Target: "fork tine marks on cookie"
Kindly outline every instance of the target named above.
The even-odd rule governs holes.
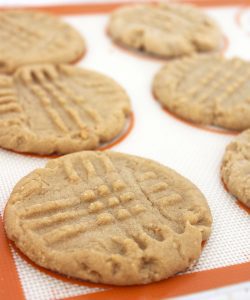
[[[83,139],[87,139],[89,135],[88,136],[88,131],[87,126],[82,120],[78,112],[72,107],[65,107],[65,109],[71,117],[72,121],[73,119],[74,121],[80,129],[81,131],[81,136]]]
[[[56,81],[59,80],[60,76],[56,65],[46,65],[46,67],[44,67],[43,72],[45,73],[45,77],[49,80],[53,81],[53,83],[54,85]]]
[[[158,178],[157,177],[156,173],[152,171],[147,171],[149,172],[144,172],[144,173],[138,176],[137,175],[137,180],[140,182],[142,182],[146,180],[154,179]]]
[[[64,161],[63,159],[62,165],[63,163],[64,170],[66,174],[67,178],[70,182],[76,182],[76,183],[80,181],[80,177],[74,167],[74,163],[69,159],[65,159]]]
[[[155,193],[164,191],[168,188],[168,184],[165,182],[157,182],[159,183],[155,183],[149,187],[146,188],[147,193],[152,194],[150,193]]]
[[[46,81],[41,81],[40,83],[43,88],[48,92],[51,98],[52,99],[56,100],[56,101],[60,106],[70,117],[73,122],[74,120],[75,125],[81,130],[81,135],[83,139],[89,138],[88,137],[88,133],[87,126],[82,120],[77,110],[69,103],[69,99],[60,91],[54,83],[53,84]]]
[[[15,47],[19,48],[20,46],[23,50],[28,48],[29,47],[29,43],[27,39],[29,39],[29,35],[24,33],[21,29],[21,31],[17,29],[13,28],[13,24],[6,22],[6,20],[1,20],[0,22],[0,26],[2,34],[4,33],[8,38],[8,43],[11,43],[14,48],[14,52],[15,51]],[[7,46],[5,48],[9,45],[4,43],[2,44]],[[17,30],[19,34],[17,36]]]
[[[69,132],[69,130],[65,124],[65,123],[55,108],[53,108],[52,104],[50,99],[44,90],[37,84],[32,83],[29,87],[31,90],[36,96],[40,102],[43,108],[47,113],[49,117],[57,127],[58,128],[65,133]],[[27,80],[33,80],[30,74],[27,74],[28,78],[24,79]]]
[[[16,18],[10,17],[12,16],[2,14],[0,19],[7,27],[8,25],[12,32],[18,32],[19,34],[24,35],[26,39],[32,38],[34,37],[38,39],[41,37],[39,30],[33,30],[32,26],[28,28],[28,27],[22,25],[21,21],[20,23]]]
[[[88,215],[88,211],[85,209],[77,209],[79,210],[75,210],[60,212],[60,211],[49,216],[49,215],[44,217],[32,219],[29,219],[25,221],[26,226],[30,227],[32,230],[39,231],[48,230],[46,231],[56,230],[62,226],[67,222],[69,221],[73,222],[80,219],[85,216]],[[56,229],[53,229],[54,226],[56,226]],[[52,228],[51,230],[49,229]]]
[[[2,75],[4,76],[0,76],[0,114],[17,113],[23,112],[21,106],[17,101],[15,92],[13,86],[13,80],[11,77]]]
[[[57,244],[61,242],[67,242],[68,239],[71,239],[77,236],[77,235],[85,232],[88,231],[89,227],[90,224],[89,224],[85,222],[82,222],[73,226],[71,225],[66,225],[58,228],[44,235],[43,238],[51,247],[52,245],[57,243]]]
[[[21,76],[24,81],[28,87],[30,87],[32,91],[38,98],[47,111],[53,121],[64,133],[69,131],[63,119],[59,114],[58,109],[54,108],[52,101],[56,101],[57,105],[58,105],[69,115],[71,119],[81,131],[81,135],[84,139],[88,138],[88,133],[87,126],[82,120],[79,114],[75,108],[69,104],[68,100],[62,92],[58,89],[54,83],[58,76],[58,74],[52,66],[48,65],[48,66],[32,68],[23,70]],[[53,80],[51,84],[48,79]]]
[[[63,120],[59,115],[57,111],[49,105],[46,105],[46,110],[48,113],[50,117],[58,128],[62,131],[68,133],[69,131],[69,130],[63,121]]]
[[[85,160],[87,159],[83,156],[81,156],[81,162],[85,170],[86,170],[88,179],[90,179],[94,177],[97,177],[97,173],[93,164],[90,160]]]
[[[5,96],[6,95],[2,96],[0,94],[0,105],[13,103],[13,102],[15,103],[16,101],[15,96],[11,95]]]
[[[0,107],[0,113],[4,113],[17,112],[21,112],[21,110],[20,105],[19,105],[16,103],[10,103],[8,104],[1,104]]]
[[[1,75],[0,73],[0,88],[3,89],[13,88],[13,77],[6,75]]]
[[[114,172],[116,172],[116,167],[115,169],[114,165],[108,156],[104,154],[105,155],[101,154],[100,156],[100,160],[101,160],[105,168],[105,172],[109,173]]]
[[[19,213],[20,217],[27,219],[44,217],[51,214],[55,214],[57,212],[62,210],[63,209],[68,209],[73,208],[73,207],[81,202],[79,198],[65,198],[67,199],[56,200],[44,202],[43,204],[35,204],[20,210]]]
[[[13,89],[9,88],[2,88],[1,86],[0,93],[0,97],[14,97],[15,95],[15,93]]]
[[[127,185],[121,175],[120,175],[111,159],[105,154],[100,156],[100,159],[104,165],[105,171],[107,174],[107,179],[111,185],[113,190],[117,192],[119,191],[119,192],[123,190],[127,187]]]

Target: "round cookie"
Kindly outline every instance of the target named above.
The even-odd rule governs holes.
[[[122,132],[126,124],[131,109],[128,97],[124,90],[110,78],[95,72],[67,65],[33,65],[19,68],[13,76],[0,75],[0,147],[22,152],[28,152],[40,154],[49,154],[53,153],[64,154],[82,150],[95,149],[102,143],[108,142]]]
[[[221,169],[221,173],[222,179],[226,187],[230,193],[247,206],[250,207],[250,129],[248,129],[235,138],[227,147],[223,159]]]
[[[45,167],[34,171],[19,181],[12,193],[5,209],[5,227],[8,237],[15,242],[16,246],[33,261],[44,267],[69,276],[100,283],[119,285],[144,284],[164,279],[188,268],[200,255],[202,241],[209,238],[212,220],[209,208],[203,195],[192,183],[174,171],[151,160],[114,152],[90,152],[86,151],[67,155],[57,159],[50,160]]]
[[[108,26],[108,32],[112,39],[116,42],[129,47],[135,49],[148,53],[168,58],[173,57],[177,57],[198,52],[204,52],[219,49],[222,43],[222,35],[219,29],[212,19],[211,19],[196,8],[188,5],[168,3],[156,3],[152,4],[142,4],[125,6],[114,11],[111,15]]]
[[[63,63],[72,62],[80,58],[85,51],[85,43],[81,35],[73,28],[59,19],[47,14],[35,12],[21,11],[2,11],[0,14],[0,39],[2,40],[0,48],[0,73],[8,73],[12,72],[18,67],[22,65],[34,63]]]
[[[163,106],[176,115],[182,118],[195,123],[207,125],[214,125],[233,130],[242,130],[250,127],[250,101],[249,103],[250,87],[249,83],[250,77],[250,63],[239,58],[227,59],[217,55],[196,55],[189,57],[169,62],[156,74],[153,84],[153,91],[155,96]]]

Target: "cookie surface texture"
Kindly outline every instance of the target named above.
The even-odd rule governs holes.
[[[51,15],[37,12],[17,11],[2,11],[0,14],[0,35],[1,39],[0,54],[0,73],[8,73],[12,72],[19,66],[32,63],[66,63],[73,62],[80,58],[85,53],[85,42],[79,33],[73,28],[59,19]]]
[[[250,129],[248,129],[235,138],[227,147],[223,159],[221,169],[221,173],[222,179],[226,186],[229,192],[233,195],[240,201],[247,206],[250,207]]]
[[[61,154],[90,149],[95,149],[101,144],[110,141],[123,131],[130,113],[130,103],[127,94],[114,80],[95,72],[67,65],[33,65],[18,69],[14,76],[0,75],[0,147],[11,149],[16,151],[43,154],[57,153]]]
[[[159,3],[157,4],[144,4],[127,6],[118,9],[111,14],[108,26],[108,33],[114,41],[122,45],[148,53],[168,58],[177,57],[184,55],[189,55],[198,52],[204,52],[216,50],[220,48],[222,43],[222,35],[219,29],[212,19],[211,19],[196,8],[191,6],[180,4],[169,4]]]
[[[213,125],[233,130],[243,130],[250,127],[250,104],[249,100],[250,90],[250,63],[239,58],[227,59],[217,55],[195,55],[188,58],[179,59],[168,63],[156,74],[153,84],[153,91],[155,96],[161,104],[171,112],[183,119],[196,123],[206,125]]]
[[[199,258],[201,250],[201,242],[209,237],[212,219],[206,200],[197,187],[176,172],[153,161],[125,154],[111,152],[86,151],[68,155],[52,160],[43,168],[34,171],[19,181],[12,192],[5,211],[5,227],[9,238],[15,242],[16,246],[32,260],[42,266],[66,275],[94,282],[118,285],[144,284],[164,279],[186,269]]]

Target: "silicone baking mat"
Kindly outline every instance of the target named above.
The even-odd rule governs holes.
[[[118,144],[114,145],[112,149],[153,159],[174,169],[194,182],[204,193],[209,203],[214,220],[212,235],[205,245],[199,260],[189,271],[164,281],[144,286],[128,287],[116,287],[93,284],[69,279],[37,267],[16,251],[5,237],[2,220],[4,208],[13,187],[25,175],[36,168],[44,166],[48,159],[23,155],[0,149],[0,299],[25,299],[32,300],[41,299],[45,300],[54,299],[160,299],[188,294],[250,280],[250,220],[249,211],[240,206],[236,200],[225,191],[220,179],[220,163],[226,146],[234,137],[233,133],[206,129],[192,126],[166,113],[154,99],[151,92],[152,78],[165,61],[152,58],[128,51],[114,45],[106,35],[106,27],[109,12],[121,4],[113,1],[109,3],[95,1],[88,4],[62,5],[50,5],[46,7],[36,7],[36,9],[43,10],[59,15],[82,33],[86,39],[88,51],[78,65],[99,71],[112,77],[126,89],[131,99],[134,115],[134,125],[130,134]],[[246,1],[212,1],[193,1],[220,23],[224,36],[223,52],[227,57],[238,56],[250,60],[250,8],[244,5]]]

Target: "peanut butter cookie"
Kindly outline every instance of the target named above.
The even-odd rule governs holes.
[[[32,63],[63,63],[72,62],[78,59],[85,51],[85,42],[79,33],[73,28],[59,19],[47,14],[35,12],[21,11],[2,11],[0,14],[0,37],[1,41],[0,50],[0,73],[8,73],[12,72],[19,66]]]
[[[222,43],[222,35],[215,22],[196,8],[188,5],[168,3],[155,3],[153,4],[142,4],[126,6],[115,10],[111,15],[108,27],[108,32],[112,39],[116,42],[129,47],[135,49],[148,53],[168,58],[173,57],[177,57],[194,53],[211,51],[219,49]]]
[[[250,208],[250,129],[248,129],[235,138],[227,147],[224,155],[222,163],[221,172],[222,179],[226,186],[229,192],[234,195],[236,198]]]
[[[189,57],[172,61],[165,65],[154,78],[153,87],[154,94],[161,104],[171,112],[182,118],[198,124],[213,125],[234,130],[243,130],[250,127],[250,103],[249,99],[250,91],[250,63],[239,58],[228,59],[217,55],[196,55]]]
[[[85,151],[68,155],[49,161],[45,167],[34,171],[19,181],[12,193],[6,207],[4,216],[7,235],[23,253],[39,265],[66,275],[86,280],[108,284],[123,285],[143,284],[161,280],[187,269],[200,255],[202,241],[209,238],[212,220],[209,208],[203,195],[192,183],[174,171],[151,160],[114,152],[94,152]]]
[[[111,79],[95,72],[67,65],[45,65],[33,65],[19,68],[13,76],[5,75],[0,75],[0,147],[23,152],[30,152],[40,154],[46,154],[57,153],[62,154],[89,149],[95,149],[101,144],[110,141],[124,130],[130,111],[130,103],[127,94],[118,84]]]

